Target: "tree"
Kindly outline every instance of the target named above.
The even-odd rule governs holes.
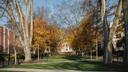
[[[78,28],[76,28],[76,32],[73,38],[74,38],[72,42],[72,46],[74,49],[75,52],[76,50],[76,54],[81,55],[83,54],[81,53],[90,52],[91,52],[90,54],[93,54],[92,53],[92,50],[94,49],[91,49],[95,47],[90,47],[94,45],[93,41],[94,35],[95,32],[93,26],[94,28],[93,23],[93,13],[91,14],[87,17],[81,20],[80,24]],[[92,59],[92,55],[91,56]]]
[[[125,42],[124,55],[123,59],[124,63],[124,64],[128,64],[128,43],[127,45],[128,41],[128,0],[119,0],[124,2],[122,2],[123,8],[123,18],[124,22],[125,34]]]
[[[111,27],[109,29],[109,27],[106,22],[106,16],[107,16],[105,12],[106,12],[106,5],[104,4],[106,4],[105,0],[99,0],[99,1],[101,4],[101,19],[103,26],[104,40],[104,52],[105,50],[104,55],[104,62],[105,64],[112,63],[112,40],[116,30],[116,28],[119,23],[120,18],[121,14],[122,6],[122,1],[119,1],[116,11],[115,16],[115,18]]]
[[[103,60],[106,65],[108,63],[108,54],[112,54],[111,53],[111,49],[110,51],[111,47],[108,51],[107,49],[109,48],[107,48],[109,35],[109,31],[108,33],[109,29],[108,26],[105,19],[106,19],[106,0],[99,0],[99,2],[101,5],[101,21],[103,25],[101,26],[103,26],[103,30],[104,42],[104,55]],[[109,55],[110,56],[112,55]],[[111,60],[110,61],[111,63]]]
[[[33,41],[32,45],[35,49],[32,50],[37,50],[38,56],[38,61],[40,57],[39,58],[40,52],[38,51],[40,51],[42,43],[43,45],[45,46],[43,48],[47,45],[44,45],[46,43],[43,42],[47,39],[48,35],[46,34],[48,33],[46,29],[45,28],[45,27],[47,23],[42,17],[38,16],[36,18],[35,16],[34,23],[34,29],[33,34],[34,32],[33,37]],[[43,50],[45,49],[41,49]],[[45,36],[45,37],[44,38],[44,36]]]
[[[42,51],[42,54],[47,48],[51,54],[55,54],[57,51],[57,47],[58,43],[62,40],[63,31],[58,25],[49,23],[48,22],[44,17],[42,13],[43,13],[43,10],[39,10],[38,12],[35,12],[36,16],[35,14],[34,25],[34,31],[33,40],[33,44],[32,45],[37,48],[35,49],[36,51],[38,47],[38,52],[40,49],[40,52],[41,50],[40,55]]]
[[[103,31],[103,35],[104,39],[103,37],[104,41],[103,39],[104,45],[104,57],[103,59],[105,64],[112,63],[112,40],[116,30],[117,25],[121,22],[118,21],[120,21],[121,11],[122,10],[121,7],[121,2],[119,1],[118,5],[113,5],[109,6],[108,4],[110,4],[108,1],[110,0],[96,0],[92,1],[88,0],[84,2],[84,6],[85,5],[87,6],[83,8],[87,9],[85,10],[89,9],[90,11],[95,9],[97,14],[96,15],[97,18],[96,21],[95,25],[100,28],[101,27],[100,31],[101,30]],[[114,8],[117,7],[114,20],[113,19],[113,24],[112,26],[107,22],[109,22],[108,19],[110,15],[109,14],[113,8]],[[101,17],[98,18],[99,12],[100,14]],[[97,3],[97,6],[94,4]],[[99,11],[100,8],[100,13]],[[112,13],[111,14],[112,16]]]
[[[13,29],[15,32],[15,34],[19,35],[19,38],[22,46],[24,50],[25,58],[25,62],[31,61],[31,54],[30,47],[32,39],[33,33],[33,0],[29,1],[31,0],[23,0],[25,1],[21,0],[23,1],[17,0],[2,0],[3,4],[3,6],[2,4],[3,8],[5,8],[8,18],[8,19],[13,26],[16,26],[16,29],[15,30]],[[25,11],[23,10],[23,6],[25,6]],[[28,17],[30,16],[30,23],[28,20],[29,18]],[[29,14],[30,11],[30,15]],[[30,29],[29,27],[30,25]]]
[[[121,16],[122,6],[122,0],[120,0],[118,5],[117,8],[115,15],[115,18],[112,25],[110,29],[109,36],[109,41],[107,47],[108,53],[109,51],[108,56],[108,61],[105,63],[112,63],[112,46],[111,48],[112,44],[112,41],[113,37],[115,34],[117,27],[118,24],[119,26],[119,21],[121,20]],[[110,53],[110,54],[109,55],[109,53]]]

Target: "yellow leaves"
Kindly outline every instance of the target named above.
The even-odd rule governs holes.
[[[77,31],[75,32],[76,34],[72,36],[71,33],[68,37],[68,40],[73,42],[71,42],[72,45],[75,49],[78,48],[84,49],[86,47],[90,44],[91,44],[91,43],[93,39],[94,33],[94,29],[92,28],[93,24],[92,25],[93,21],[91,15],[81,20],[80,24],[78,28],[74,28],[74,31]],[[78,30],[75,30],[76,29]]]
[[[57,44],[57,42],[59,42],[62,36],[61,36],[63,32],[57,25],[52,24],[48,24],[47,21],[46,21],[43,19],[39,17],[37,17],[36,19],[35,17],[34,24],[34,29],[33,40],[33,44],[37,44],[42,48],[46,48],[53,44]]]
[[[71,44],[74,38],[74,35],[70,33],[67,35],[67,37],[66,41],[70,44]]]

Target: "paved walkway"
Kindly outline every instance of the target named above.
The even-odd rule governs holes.
[[[42,69],[31,69],[19,68],[1,68],[0,71],[1,72],[1,70],[8,71],[12,71],[25,72],[109,72],[107,71],[83,71],[71,70],[54,70]],[[113,71],[108,71],[111,72],[115,72]]]
[[[54,70],[42,69],[30,69],[18,68],[1,68],[0,71],[1,72],[1,70],[8,71],[17,71],[30,72],[84,72],[82,71],[69,70]]]

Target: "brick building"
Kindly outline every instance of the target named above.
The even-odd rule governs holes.
[[[0,26],[0,54],[10,54],[8,53],[12,50],[10,50],[14,43],[14,39],[15,41],[14,37],[14,33],[10,30],[7,28],[3,26]]]

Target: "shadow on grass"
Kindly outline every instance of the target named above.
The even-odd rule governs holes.
[[[44,64],[40,64],[26,65],[16,65],[12,67],[24,68],[28,68],[43,69],[61,69],[59,70],[63,69],[74,70],[89,71],[121,71],[126,70],[124,71],[128,70],[128,69],[125,69],[127,68],[121,65],[105,65],[98,62],[99,63],[95,62],[87,61],[83,61],[81,62],[68,62],[58,63]]]
[[[83,70],[84,71],[88,70],[91,71],[89,70],[98,71],[128,71],[128,66],[124,65],[120,63],[106,64],[102,63],[104,62],[98,61],[90,61],[86,60],[89,59],[87,57],[73,56],[66,56],[63,58],[70,60],[78,61],[76,63],[72,63],[75,65],[70,64],[72,65],[70,66],[75,68],[73,69],[79,70]],[[69,64],[64,64],[61,66],[66,65],[71,65]],[[65,66],[63,68],[67,67],[69,66]],[[65,68],[68,69],[70,68]]]
[[[86,61],[82,62],[77,62],[69,63],[69,62],[54,64],[52,64],[50,65],[56,69],[63,69],[76,70],[89,71],[118,71],[127,70],[126,67],[125,67],[121,65],[108,65],[102,64],[98,62],[99,63],[95,62]]]
[[[64,59],[72,60],[76,61],[79,60],[80,60],[84,57],[78,56],[63,56]]]
[[[73,56],[72,57],[70,56],[63,56],[59,58],[67,60],[74,60],[70,62],[66,62],[56,63],[58,62],[54,63],[40,64],[32,64],[28,65],[30,64],[26,65],[14,65],[9,67],[20,68],[27,68],[42,69],[58,69],[62,70],[63,69],[74,70],[89,71],[126,71],[127,70],[128,72],[128,67],[127,69],[128,66],[124,66],[120,64],[108,64],[108,65],[101,63],[103,62],[91,61],[87,61],[86,58]],[[53,57],[56,58],[58,57]]]

